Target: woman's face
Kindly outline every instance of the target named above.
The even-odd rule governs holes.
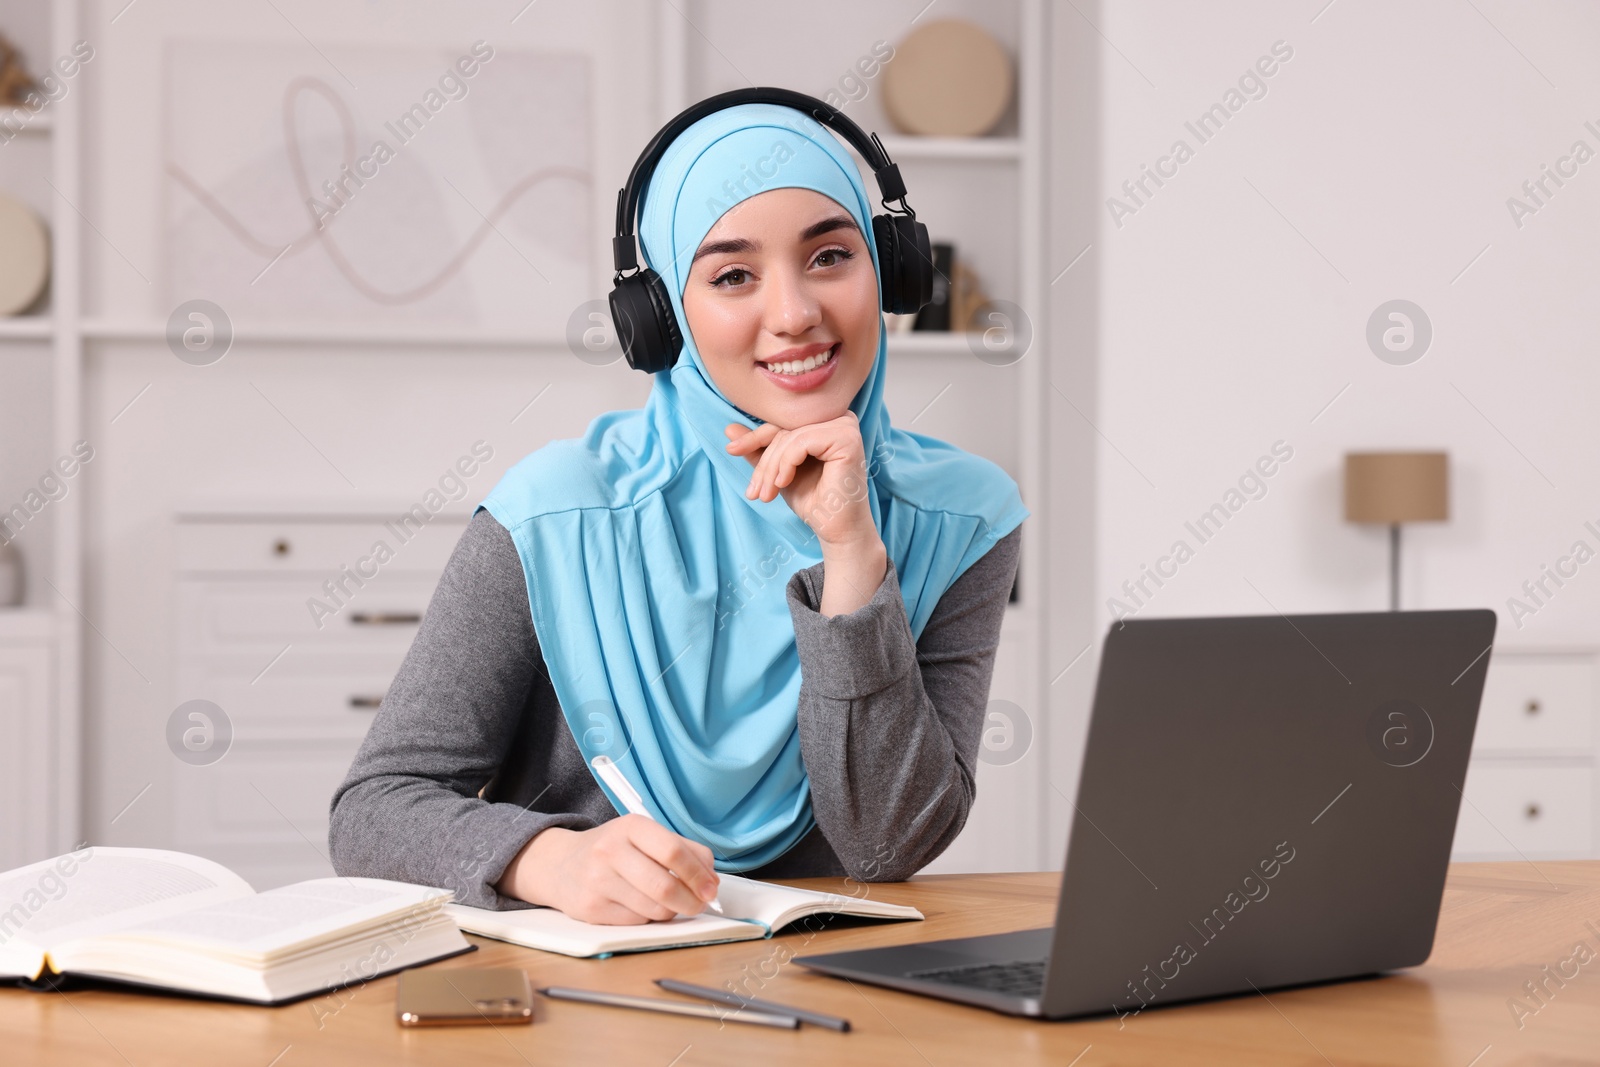
[[[681,301],[701,360],[725,398],[742,410],[786,430],[842,417],[869,374],[877,351],[881,322],[877,281],[866,240],[849,213],[831,198],[807,189],[785,188],[759,193],[730,208],[705,236],[693,260]],[[806,362],[818,364],[810,370],[800,370]]]

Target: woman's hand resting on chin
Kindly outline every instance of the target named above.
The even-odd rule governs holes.
[[[820,613],[827,616],[853,612],[869,601],[886,574],[887,552],[872,518],[865,452],[858,418],[852,410],[835,419],[786,429],[767,421],[753,430],[735,422],[726,427],[729,454],[745,456],[755,469],[745,496],[769,502],[781,493],[789,507],[817,534],[824,559],[824,589]]]

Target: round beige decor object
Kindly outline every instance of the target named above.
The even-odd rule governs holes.
[[[44,224],[32,210],[16,199],[0,193],[0,316],[11,316],[25,310],[37,300],[48,278],[49,270],[49,240]]]
[[[890,120],[904,133],[932,136],[980,136],[993,129],[1010,103],[1013,89],[1013,64],[999,43],[983,29],[965,20],[947,19],[927,23],[896,45],[891,61],[884,65],[885,109]]]

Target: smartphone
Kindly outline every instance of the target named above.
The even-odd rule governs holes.
[[[403,971],[399,976],[396,997],[396,1014],[399,1025],[406,1027],[473,1024],[523,1024],[532,1022],[532,989],[526,973],[518,968],[434,968]]]

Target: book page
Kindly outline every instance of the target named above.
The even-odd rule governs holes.
[[[91,846],[72,853],[0,874],[0,954],[9,949],[31,957],[59,942],[89,936],[189,909],[254,894],[248,883],[220,865],[188,854],[159,850]]]
[[[265,962],[351,938],[369,935],[376,926],[391,925],[398,938],[423,926],[451,895],[447,890],[360,877],[312,880],[125,926],[114,933],[94,939],[97,957],[109,946],[132,946],[135,942],[190,946],[209,955],[244,961]],[[52,956],[69,963],[75,945],[65,945]]]

